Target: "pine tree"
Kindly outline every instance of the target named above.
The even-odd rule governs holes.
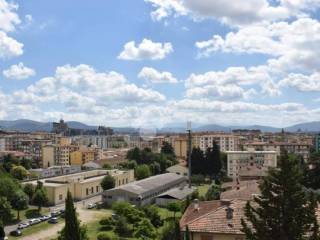
[[[315,214],[315,209],[316,203],[314,197],[310,197],[304,190],[302,184],[303,177],[296,158],[289,156],[285,153],[281,157],[279,164],[279,169],[275,169],[269,170],[268,176],[264,178],[259,186],[261,193],[260,197],[255,197],[252,203],[248,202],[245,208],[245,214],[246,220],[242,219],[243,232],[248,240],[302,240],[308,235],[312,234],[314,239],[318,239],[318,227]]]
[[[65,225],[64,229],[60,232],[59,240],[83,240],[79,221],[77,218],[76,210],[74,206],[73,199],[71,194],[68,190],[66,201],[65,199]]]

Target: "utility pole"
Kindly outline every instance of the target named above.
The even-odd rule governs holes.
[[[187,122],[188,141],[188,166],[189,188],[191,188],[191,177],[192,173],[191,168],[191,161],[192,145],[192,137],[191,126],[191,122]]]

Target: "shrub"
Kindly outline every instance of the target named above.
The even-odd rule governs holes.
[[[118,236],[112,233],[108,232],[102,232],[97,235],[97,240],[117,240],[119,239]]]

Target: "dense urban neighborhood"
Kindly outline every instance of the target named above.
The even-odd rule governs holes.
[[[320,134],[312,132],[290,132],[282,131],[273,133],[256,130],[236,129],[230,132],[215,132],[161,133],[146,137],[135,133],[115,133],[111,128],[99,127],[96,131],[84,132],[80,129],[70,129],[62,119],[59,123],[53,123],[52,132],[27,132],[2,130],[0,134],[0,164],[1,168],[0,189],[0,205],[2,229],[11,239],[72,239],[65,237],[68,231],[79,231],[82,239],[200,239],[244,239],[250,235],[260,239],[264,232],[259,232],[261,227],[268,227],[263,211],[267,211],[270,216],[282,221],[283,216],[279,215],[278,210],[271,215],[277,204],[281,211],[295,211],[291,217],[304,229],[294,234],[311,235],[319,236],[317,221],[320,217],[317,202],[320,197],[319,193],[320,159]],[[270,235],[267,239],[281,239]],[[287,207],[280,206],[288,200]],[[277,233],[276,227],[274,232],[269,234],[289,234]],[[272,201],[272,206],[266,203]]]

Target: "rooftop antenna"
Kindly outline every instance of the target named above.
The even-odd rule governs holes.
[[[188,166],[189,188],[191,188],[191,177],[192,173],[191,168],[191,161],[192,145],[192,138],[191,125],[191,121],[188,121],[187,124],[188,141]]]

